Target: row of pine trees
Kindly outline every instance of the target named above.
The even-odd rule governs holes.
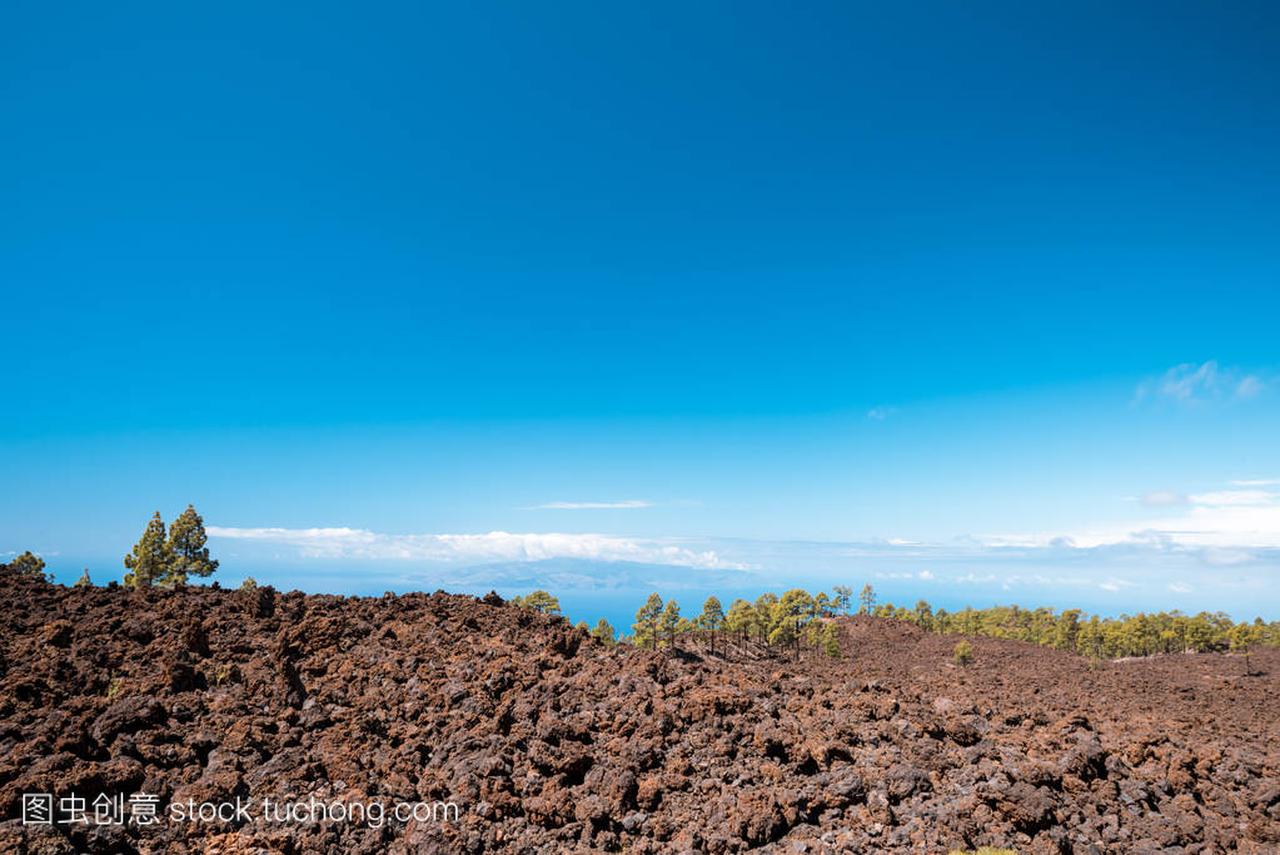
[[[1223,612],[1201,612],[1191,616],[1178,611],[1122,615],[1114,619],[1087,614],[1078,608],[1058,612],[1050,608],[1025,609],[1017,606],[998,606],[986,609],[966,608],[953,613],[941,608],[935,611],[927,601],[921,600],[911,609],[887,603],[873,608],[869,614],[910,622],[928,631],[1012,639],[1058,648],[1096,659],[1109,659],[1186,652],[1246,651],[1255,646],[1280,646],[1280,621],[1235,622]]]
[[[1098,660],[1181,652],[1246,652],[1256,646],[1280,646],[1280,621],[1235,622],[1222,612],[1187,615],[1177,611],[1103,617],[1072,608],[1058,612],[1050,608],[1024,609],[1017,606],[998,606],[986,609],[936,610],[924,599],[911,608],[878,603],[874,589],[868,583],[858,593],[856,613],[909,622],[929,632],[983,636],[1024,641],[1065,650]],[[726,613],[715,595],[706,599],[701,612],[690,619],[682,616],[677,601],[652,592],[636,614],[632,635],[617,639],[615,629],[603,618],[589,632],[606,643],[623,642],[650,649],[679,647],[681,636],[694,632],[703,632],[711,647],[728,640],[793,651],[813,649],[838,658],[840,652],[838,625],[828,619],[854,613],[852,587],[835,586],[830,594],[791,589],[780,595],[765,592],[754,601],[735,599]],[[549,614],[560,614],[559,600],[541,589],[511,602]]]

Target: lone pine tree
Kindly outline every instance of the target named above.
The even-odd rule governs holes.
[[[39,556],[28,550],[14,558],[9,564],[10,568],[20,574],[43,580],[47,578],[45,574],[45,561]]]
[[[163,579],[169,567],[169,556],[165,522],[157,510],[146,527],[140,539],[129,554],[124,557],[124,565],[129,572],[124,577],[124,586],[133,588],[149,586]]]
[[[561,615],[561,607],[557,597],[544,590],[539,589],[531,592],[526,596],[513,598],[512,603],[521,607],[528,608],[543,614],[554,615]]]
[[[207,538],[202,518],[190,503],[170,527],[166,548],[169,556],[169,564],[162,580],[165,584],[185,584],[190,576],[207,577],[217,569],[218,561],[210,559],[209,551],[206,545]]]

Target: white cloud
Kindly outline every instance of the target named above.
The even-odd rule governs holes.
[[[980,539],[985,546],[999,547],[1044,548],[1055,546],[1086,548],[1121,545],[1144,545],[1163,548],[1182,548],[1226,550],[1239,561],[1248,560],[1249,549],[1280,549],[1280,492],[1257,489],[1214,490],[1188,496],[1185,511],[1160,518],[1097,526],[1078,531],[995,535]],[[1213,563],[1227,563],[1220,558],[1214,559],[1207,552],[1205,558]]]
[[[1258,489],[1245,489],[1241,490],[1225,490],[1193,495],[1189,498],[1192,504],[1217,507],[1226,506],[1264,506],[1274,503],[1280,496],[1274,492]]]
[[[1235,549],[1216,547],[1202,549],[1199,556],[1204,563],[1214,566],[1225,567],[1243,564],[1253,560],[1254,556],[1251,552],[1243,549]]]
[[[1187,503],[1187,497],[1184,495],[1175,491],[1165,490],[1157,490],[1146,493],[1141,499],[1142,504],[1149,507],[1166,507],[1182,505]]]
[[[1245,372],[1238,368],[1222,367],[1213,359],[1202,363],[1185,363],[1172,367],[1159,377],[1149,378],[1138,385],[1136,392],[1136,399],[1158,398],[1188,405],[1202,403],[1213,400],[1247,399],[1255,397],[1267,389],[1268,383],[1258,374]]]
[[[624,500],[622,501],[601,502],[595,501],[576,502],[566,501],[555,501],[533,506],[526,508],[528,510],[539,510],[543,509],[562,510],[607,509],[639,509],[652,507],[653,503],[643,500]]]
[[[1231,486],[1242,487],[1256,487],[1275,486],[1280,485],[1280,479],[1237,479],[1230,482]]]
[[[695,550],[667,541],[634,539],[598,534],[532,533],[491,532],[482,534],[389,534],[345,527],[297,529],[275,528],[245,528],[210,526],[207,531],[211,537],[264,543],[295,548],[301,557],[335,559],[411,560],[455,563],[509,561],[536,561],[557,558],[573,558],[606,561],[625,561],[716,569],[746,569],[746,565],[725,561],[713,550]]]
[[[897,413],[898,409],[892,406],[882,405],[870,408],[866,414],[866,418],[873,421],[883,421]]]
[[[1170,592],[1182,594],[1191,593],[1194,589],[1188,584],[1179,582],[1169,583],[1167,587]]]
[[[1101,582],[1097,585],[1102,590],[1110,592],[1117,592],[1125,588],[1133,587],[1134,583],[1128,581],[1123,579],[1112,577]]]
[[[926,581],[930,581],[935,579],[935,575],[930,571],[926,570],[921,570],[917,575],[918,579]]]
[[[1239,398],[1252,398],[1264,391],[1265,385],[1262,380],[1255,375],[1249,375],[1242,378],[1236,385],[1235,392],[1235,396]]]

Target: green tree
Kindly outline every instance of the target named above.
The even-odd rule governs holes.
[[[1243,654],[1245,661],[1245,675],[1249,677],[1252,673],[1250,657],[1251,648],[1261,640],[1262,634],[1257,626],[1244,623],[1233,625],[1228,634],[1229,646],[1231,651]]]
[[[659,625],[663,610],[663,601],[657,592],[650,594],[646,601],[635,614],[636,622],[633,626],[635,644],[640,647],[648,647],[656,649],[659,641]]]
[[[933,617],[931,605],[926,601],[922,599],[917,601],[913,615],[914,622],[923,629],[928,630],[932,629],[932,619]]]
[[[709,633],[711,652],[715,650],[716,633],[724,626],[725,616],[722,606],[718,598],[714,596],[710,596],[705,600],[701,614],[694,620],[697,627]]]
[[[46,581],[52,581],[45,573],[46,562],[40,557],[28,550],[14,558],[9,564],[10,569],[21,575]]]
[[[838,585],[833,587],[832,605],[837,615],[847,615],[849,611],[852,599],[853,592],[851,587],[843,585]]]
[[[830,597],[824,592],[820,592],[813,597],[813,616],[816,618],[824,618],[832,616],[833,610]]]
[[[973,660],[973,648],[969,641],[965,640],[961,640],[954,646],[953,656],[955,663],[962,666],[968,665]]]
[[[539,589],[531,592],[523,598],[515,598],[520,606],[531,609],[542,614],[555,615],[561,615],[561,606],[557,598],[544,590]]]
[[[756,613],[751,603],[739,598],[732,603],[725,619],[725,631],[738,635],[740,640],[746,642],[756,631]]]
[[[933,620],[933,631],[940,633],[946,633],[951,631],[951,625],[952,617],[945,608],[940,608],[934,613]]]
[[[166,548],[169,556],[168,568],[161,581],[167,584],[185,584],[190,576],[205,577],[212,575],[218,567],[218,561],[210,559],[206,544],[207,538],[202,518],[193,506],[189,505],[170,526]]]
[[[761,644],[769,644],[769,636],[772,631],[774,619],[774,611],[779,599],[777,595],[771,592],[765,592],[758,597],[754,604],[755,618],[755,628]]]
[[[876,596],[873,587],[868,583],[862,588],[859,596],[860,604],[859,614],[872,615],[876,602]]]
[[[1053,646],[1061,650],[1068,650],[1075,651],[1079,640],[1080,630],[1079,620],[1082,614],[1079,609],[1067,609],[1060,614],[1055,624],[1053,632]]]
[[[833,622],[826,622],[823,627],[820,643],[822,649],[825,654],[832,658],[840,658],[842,654],[840,643],[840,635],[839,626]]]
[[[804,626],[811,620],[813,612],[813,599],[810,594],[802,589],[797,588],[786,591],[774,607],[774,613],[770,628],[769,644],[782,646],[791,645],[798,655],[799,643]]]
[[[672,648],[676,648],[676,637],[681,630],[681,619],[679,606],[675,598],[667,601],[660,618],[660,635],[666,637],[666,643]]]
[[[605,619],[601,618],[596,625],[591,631],[591,635],[607,645],[611,646],[616,643],[616,635],[614,627]]]
[[[131,588],[146,587],[165,578],[170,564],[170,559],[166,537],[166,527],[160,512],[156,511],[146,527],[139,541],[130,553],[124,557],[124,565],[129,572],[124,577],[124,585]]]

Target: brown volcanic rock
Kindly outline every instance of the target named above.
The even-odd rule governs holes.
[[[1280,836],[1280,652],[1257,652],[1251,678],[1236,657],[1181,656],[1090,666],[1069,654],[1008,642],[974,638],[975,663],[962,669],[950,663],[954,639],[923,634],[910,625],[864,618],[841,621],[846,659],[775,657],[721,638],[714,654],[695,642],[673,655],[604,646],[559,620],[507,606],[495,594],[482,600],[440,593],[357,599],[271,591],[66,589],[0,571],[6,593],[0,643],[0,852],[66,852],[442,852],[943,852],[952,847],[1002,844],[1029,853],[1278,851]],[[152,825],[20,825],[22,793],[83,796],[155,794],[165,821]],[[422,815],[279,820],[261,812],[262,799],[307,805],[421,804]],[[251,815],[198,822],[173,819],[171,806],[238,798],[253,806]],[[457,804],[458,816],[433,816],[446,800]]]

